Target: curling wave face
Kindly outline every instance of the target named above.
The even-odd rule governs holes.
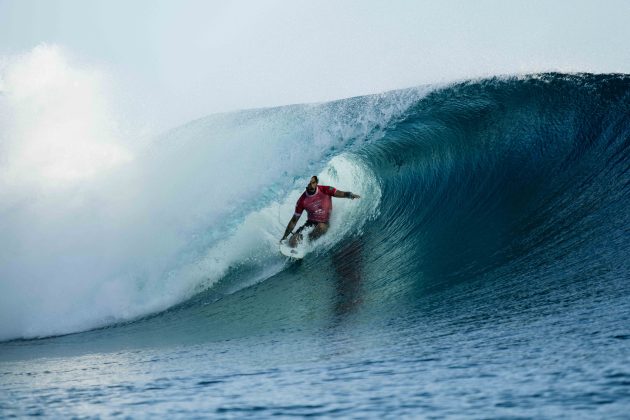
[[[358,151],[358,156],[378,177],[383,193],[377,230],[389,232],[387,236],[374,238],[372,249],[380,250],[369,259],[388,258],[391,238],[409,250],[402,263],[404,272],[425,274],[424,286],[433,287],[439,284],[485,276],[490,277],[543,274],[550,282],[592,271],[594,267],[617,267],[621,278],[626,273],[619,263],[628,255],[628,214],[630,130],[630,78],[623,76],[566,75],[546,74],[522,78],[495,79],[464,83],[433,92],[409,109],[407,119],[393,126],[382,141],[375,142]]]
[[[73,332],[133,319],[167,309],[171,310],[124,327],[146,332],[157,326],[179,332],[172,340],[185,341],[185,332],[202,321],[204,338],[327,323],[331,314],[356,311],[377,318],[388,312],[414,310],[418,297],[460,284],[510,286],[514,293],[528,289],[549,290],[603,273],[613,285],[628,279],[628,201],[630,194],[630,78],[619,75],[542,75],[473,81],[432,89],[413,89],[328,103],[249,111],[210,117],[165,134],[144,154],[125,167],[84,187],[81,204],[71,208],[58,195],[25,205],[35,219],[51,203],[45,224],[26,219],[20,224],[4,222],[2,229],[25,245],[19,259],[3,261],[2,339]],[[277,254],[277,243],[303,185],[311,174],[319,174],[321,181],[362,194],[360,202],[336,201],[331,231],[301,264],[289,264]],[[81,237],[68,238],[68,231],[79,232]],[[64,238],[53,247],[41,244]],[[32,291],[45,283],[42,294]]]

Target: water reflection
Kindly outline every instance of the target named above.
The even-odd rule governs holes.
[[[336,285],[336,299],[333,313],[337,316],[344,316],[356,311],[363,302],[363,273],[362,269],[363,265],[363,244],[359,239],[355,239],[344,246],[332,255],[332,264],[334,268]]]

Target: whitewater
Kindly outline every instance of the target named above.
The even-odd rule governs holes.
[[[131,148],[115,139],[116,130],[96,117],[79,126],[56,124],[60,104],[20,88],[19,72],[4,82],[19,93],[2,97],[4,135],[37,140],[4,144],[0,178],[0,281],[0,412],[4,416],[214,416],[222,418],[284,416],[425,417],[570,417],[623,418],[630,408],[630,231],[630,77],[622,74],[573,74],[551,73],[493,77],[405,89],[324,103],[294,105],[210,115],[168,131]],[[360,194],[361,200],[335,200],[330,232],[299,263],[280,256],[277,244],[310,175],[318,175],[321,183]],[[65,131],[75,136],[99,132],[77,163],[53,146],[60,140],[46,135]],[[81,106],[80,112],[98,116],[103,108],[92,109]],[[63,104],[83,103],[77,96]],[[63,82],[46,88],[63,90]]]

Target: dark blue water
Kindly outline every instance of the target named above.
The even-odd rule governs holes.
[[[391,417],[519,417],[626,418],[630,409],[630,284],[630,78],[622,75],[547,75],[474,81],[439,88],[417,99],[387,123],[324,155],[321,165],[339,153],[369,174],[381,194],[377,207],[359,228],[347,231],[336,241],[313,251],[300,262],[285,262],[281,269],[259,281],[267,263],[255,257],[236,265],[221,279],[192,298],[165,311],[95,330],[56,337],[7,341],[0,345],[0,413],[4,416],[207,416],[226,417],[308,416]],[[320,106],[328,112],[367,100],[357,98]]]

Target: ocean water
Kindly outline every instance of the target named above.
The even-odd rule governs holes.
[[[500,417],[627,418],[630,407],[630,81],[627,75],[539,74],[468,81],[444,86],[430,86],[313,105],[299,105],[210,116],[165,133],[126,162],[66,188],[40,189],[35,196],[24,186],[5,189],[0,226],[4,254],[0,259],[0,416],[40,415],[52,417],[212,417],[327,416],[395,418]],[[320,182],[361,194],[361,200],[335,199],[330,231],[301,262],[286,260],[276,248],[299,195],[311,174],[319,174]]]

